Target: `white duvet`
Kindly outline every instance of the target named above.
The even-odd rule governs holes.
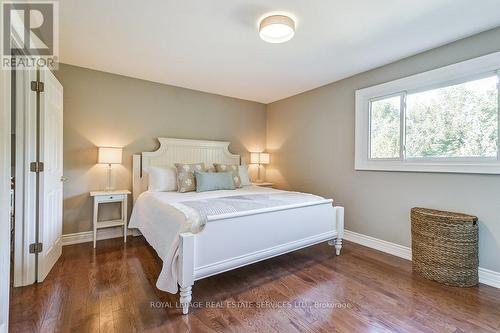
[[[129,228],[135,228],[139,229],[149,243],[155,250],[163,262],[163,266],[157,281],[156,285],[159,289],[172,293],[177,293],[177,265],[179,246],[179,235],[184,232],[196,232],[199,230],[190,230],[196,227],[187,216],[189,215],[179,209],[181,202],[186,201],[254,194],[284,193],[284,191],[264,187],[252,186],[247,186],[236,190],[224,190],[205,192],[200,193],[194,192],[181,193],[175,192],[156,192],[146,191],[139,196],[135,204],[129,224]],[[310,195],[312,200],[326,200],[316,196]]]

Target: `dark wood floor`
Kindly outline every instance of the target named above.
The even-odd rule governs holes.
[[[325,244],[319,245],[196,282],[193,288],[193,300],[195,306],[187,317],[176,306],[179,297],[155,289],[155,283],[162,263],[141,236],[123,245],[121,239],[100,241],[95,251],[90,243],[65,247],[61,258],[43,284],[12,289],[10,327],[12,332],[121,332],[143,331],[166,332],[401,332],[500,332],[500,290],[485,285],[464,289],[443,286],[412,274],[410,262],[347,242],[340,257],[335,257],[333,248]]]

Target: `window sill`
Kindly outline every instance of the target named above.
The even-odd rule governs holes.
[[[364,161],[355,161],[355,170],[378,171],[414,172],[445,173],[455,173],[478,174],[500,174],[500,161],[484,162],[431,162],[427,161],[423,162],[407,161],[376,161],[364,160]]]

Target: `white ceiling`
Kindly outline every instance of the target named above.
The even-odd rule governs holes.
[[[60,0],[60,56],[61,62],[147,80],[266,103],[278,100],[397,60],[500,25],[500,0],[313,0],[145,0]],[[262,15],[272,11],[283,11],[292,14],[297,20],[296,36],[285,44],[269,44],[259,39],[256,24]]]

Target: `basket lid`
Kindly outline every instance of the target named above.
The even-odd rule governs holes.
[[[479,219],[475,216],[462,213],[453,212],[437,210],[433,209],[419,207],[415,207],[410,210],[413,215],[413,213],[430,216],[434,216],[442,218],[446,218],[458,222],[477,222]]]

